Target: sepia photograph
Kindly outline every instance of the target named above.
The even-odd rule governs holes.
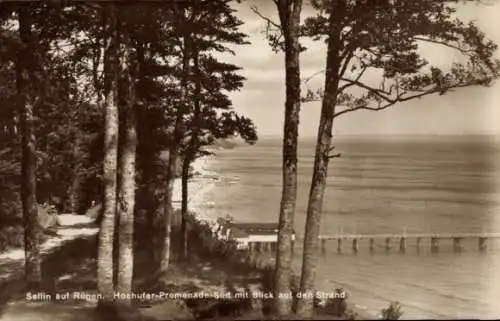
[[[0,321],[297,320],[492,320],[500,318],[500,68],[500,0],[0,0]]]

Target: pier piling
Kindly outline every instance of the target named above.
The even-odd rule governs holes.
[[[321,250],[324,255],[326,252],[326,239],[322,239],[321,242]]]
[[[339,253],[342,252],[342,238],[338,238],[337,241],[337,250]]]
[[[405,252],[407,247],[406,237],[402,237],[400,240],[400,250],[401,252]]]
[[[372,238],[371,237],[369,241],[370,243],[370,250],[372,253],[375,249],[374,244],[374,239]]]
[[[390,251],[391,247],[391,238],[387,237],[389,238],[386,238],[386,251]]]
[[[358,240],[359,239],[354,238],[353,241],[352,245],[353,251],[353,252],[357,253],[359,249]]]
[[[487,238],[485,237],[480,237],[479,240],[478,246],[480,251],[482,251],[486,250],[487,246],[486,245]]]
[[[454,237],[456,238],[453,238],[453,248],[455,252],[459,252],[463,250],[463,248],[461,242],[462,238],[458,237]]]
[[[439,238],[437,237],[432,237],[431,240],[431,251],[433,252],[437,252],[439,249]]]

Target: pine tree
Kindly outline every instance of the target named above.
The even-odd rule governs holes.
[[[35,59],[33,51],[37,49],[32,34],[32,19],[30,7],[21,5],[17,10],[19,29],[19,34],[21,41],[21,47],[19,53],[16,67],[17,73],[17,88],[21,106],[20,116],[21,120],[22,151],[21,184],[21,195],[24,223],[25,272],[25,276],[27,287],[34,290],[40,287],[41,279],[41,268],[40,247],[39,243],[41,228],[37,218],[36,181],[36,142],[34,124],[34,110],[37,106],[40,98],[33,90]]]
[[[187,225],[188,205],[188,185],[190,166],[195,159],[201,156],[212,154],[204,148],[211,145],[217,139],[223,139],[235,136],[241,136],[248,144],[254,144],[257,140],[256,128],[251,120],[236,113],[233,109],[232,103],[224,92],[229,92],[237,90],[242,87],[244,78],[235,73],[240,70],[237,66],[219,61],[209,54],[202,54],[195,49],[193,70],[194,74],[192,78],[195,83],[192,99],[194,107],[186,123],[183,143],[182,190],[181,223],[181,246],[184,259],[188,257],[188,229]]]
[[[102,303],[106,305],[112,303],[114,299],[113,250],[116,218],[117,198],[118,138],[119,132],[118,109],[118,55],[119,41],[118,30],[119,26],[118,21],[118,10],[116,4],[109,4],[103,8],[106,12],[106,49],[104,61],[105,75],[104,105],[105,111],[105,127],[103,177],[104,181],[103,211],[99,235],[99,244],[97,266],[98,290],[103,297]]]
[[[254,12],[266,21],[266,35],[274,52],[283,51],[285,60],[285,89],[286,93],[283,135],[282,166],[282,192],[280,205],[278,239],[278,243],[276,255],[276,263],[274,289],[275,293],[274,312],[280,316],[290,315],[292,311],[292,301],[279,293],[291,293],[292,272],[291,268],[295,211],[297,194],[297,171],[298,131],[301,102],[300,55],[302,48],[299,42],[301,22],[302,0],[274,0],[279,15],[279,24],[262,15],[256,7],[251,8]]]
[[[318,40],[326,40],[327,50],[324,90],[317,94],[309,89],[305,100],[320,99],[322,103],[311,186],[308,203],[300,290],[304,293],[314,291],[316,269],[319,252],[319,239],[321,214],[329,160],[340,156],[333,153],[333,120],[342,115],[359,110],[380,111],[402,102],[434,94],[444,94],[455,88],[488,84],[497,77],[500,64],[491,58],[497,47],[472,23],[467,24],[454,17],[455,10],[445,1],[374,1],[319,0],[311,2],[317,11],[317,16],[306,20],[304,34]],[[417,49],[420,41],[458,50],[469,60],[464,64],[454,63],[450,71],[442,70],[425,59]],[[313,299],[300,299],[296,311],[302,318],[311,318],[313,313]],[[363,77],[369,73],[380,76],[380,86],[374,86]]]

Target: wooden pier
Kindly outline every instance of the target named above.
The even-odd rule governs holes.
[[[425,240],[432,252],[438,252],[441,245],[451,243],[452,247],[455,252],[459,252],[463,250],[463,240],[477,240],[477,248],[481,251],[487,250],[487,240],[492,239],[500,239],[500,233],[415,233],[413,234],[354,234],[322,235],[319,236],[319,245],[323,253],[326,253],[327,244],[331,241],[336,242],[336,248],[339,253],[343,251],[343,247],[346,243],[352,245],[352,252],[357,253],[360,249],[362,243],[367,245],[370,251],[374,252],[376,244],[381,245],[388,252],[392,250],[394,241],[400,252],[406,252],[409,246],[415,246],[418,252],[423,246],[422,244]],[[248,250],[251,252],[257,252],[264,253],[275,252],[276,248],[276,242],[248,242]],[[304,237],[297,237],[297,241],[302,241]],[[294,247],[292,243],[292,252]]]
[[[405,252],[409,243],[415,244],[416,248],[420,250],[422,240],[429,240],[431,252],[435,252],[439,251],[440,243],[441,240],[452,240],[453,249],[458,252],[463,249],[462,239],[476,239],[478,242],[478,249],[482,251],[487,250],[487,239],[500,239],[500,233],[454,233],[450,234],[444,233],[417,233],[413,234],[351,234],[329,235],[320,235],[319,237],[322,250],[326,250],[327,241],[337,241],[337,251],[342,251],[342,245],[344,241],[348,242],[352,242],[352,251],[358,252],[361,240],[369,240],[369,250],[374,251],[376,241],[385,241],[385,247],[386,251],[390,251],[392,247],[391,240],[399,241],[399,251]]]

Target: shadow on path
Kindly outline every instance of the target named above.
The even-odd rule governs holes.
[[[22,270],[0,283],[0,320],[44,320],[32,317],[43,311],[53,311],[54,316],[53,320],[65,320],[56,316],[59,312],[68,314],[75,309],[81,309],[91,305],[84,300],[67,300],[56,302],[56,294],[79,291],[84,292],[96,288],[96,268],[97,236],[92,236],[73,240],[56,249],[45,257],[42,263],[42,283],[40,291],[33,295],[31,300],[25,290],[24,275]],[[62,307],[61,311],[55,309],[56,305]]]

